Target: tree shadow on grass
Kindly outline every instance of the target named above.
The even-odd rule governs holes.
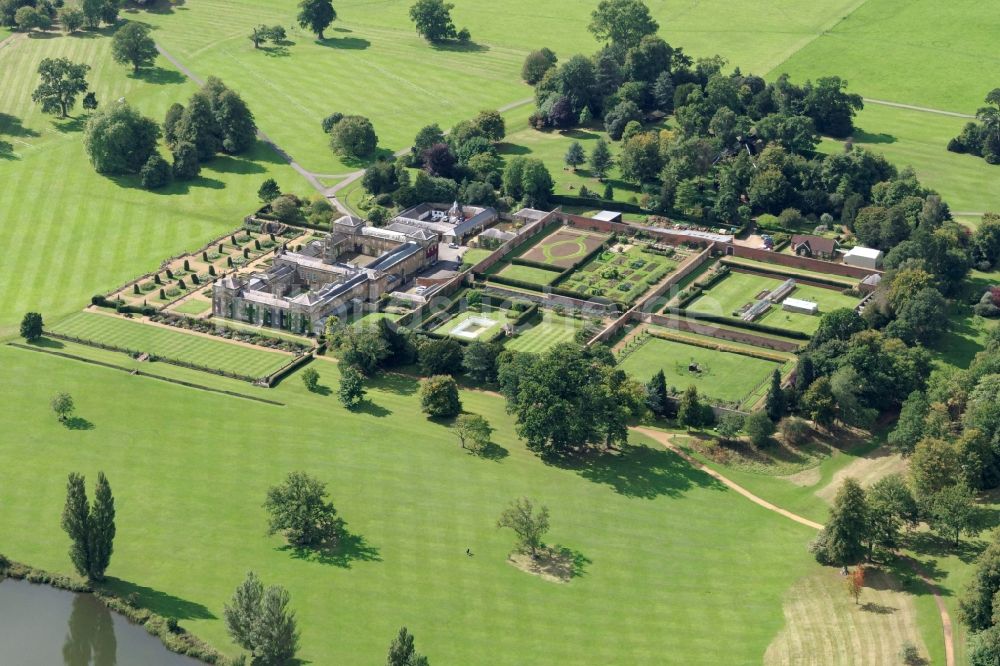
[[[440,51],[464,53],[477,53],[490,51],[490,46],[471,41],[465,42],[449,41],[433,43],[430,46],[435,50]]]
[[[73,36],[84,39],[94,39],[100,37],[111,37],[117,29],[118,25],[110,25],[94,29],[92,28],[76,31]]]
[[[44,336],[34,341],[27,344],[44,349],[61,349],[65,347],[64,343],[56,339],[49,338]]]
[[[393,373],[394,374],[384,374],[373,381],[372,386],[378,389],[401,395],[414,395],[419,389],[419,381],[415,378],[410,376]]]
[[[372,43],[368,40],[363,38],[353,37],[332,38],[328,37],[321,40],[315,40],[318,45],[331,48],[347,50],[363,50],[369,48]]]
[[[878,144],[887,144],[897,142],[897,138],[892,135],[884,133],[879,133],[873,134],[857,128],[852,137],[855,143]]]
[[[353,412],[367,414],[378,418],[382,418],[391,415],[392,411],[376,403],[369,399],[365,399],[356,406],[348,410]]]
[[[329,397],[332,393],[332,389],[328,386],[320,384],[317,384],[314,389],[310,389],[310,392],[324,397]]]
[[[0,159],[9,160],[17,160],[21,158],[14,152],[14,148],[12,143],[0,139]]]
[[[860,606],[862,611],[882,615],[887,615],[895,613],[898,609],[894,607],[884,605],[872,602],[866,602]]]
[[[286,45],[279,43],[272,46],[262,46],[258,47],[259,51],[263,52],[265,56],[272,57],[286,57],[290,55],[290,51]]]
[[[12,137],[30,137],[32,138],[40,136],[40,133],[33,129],[24,126],[21,119],[16,116],[6,113],[0,112],[0,135],[6,135]]]
[[[502,155],[524,155],[532,153],[531,149],[522,145],[505,142],[502,142],[497,145],[497,152]]]
[[[599,138],[599,134],[580,129],[570,129],[566,130],[562,130],[558,133],[563,136],[574,139],[585,140],[595,139]]]
[[[53,120],[52,123],[56,130],[63,133],[80,132],[84,129],[88,115],[84,114],[76,117],[71,116],[64,119],[61,118]]]
[[[593,562],[580,551],[558,544],[550,548],[561,558],[565,561],[569,562],[571,566],[570,578],[577,578],[585,575],[587,566]]]
[[[151,190],[145,190],[150,194],[164,196],[185,195],[195,188],[202,188],[220,190],[225,188],[225,183],[220,180],[203,176],[190,180],[175,180],[163,187]],[[108,178],[117,185],[125,189],[142,189],[140,177],[136,175],[127,175],[123,176],[109,176]]]
[[[66,428],[70,430],[83,431],[92,430],[96,427],[92,422],[85,418],[78,416],[73,416],[65,419],[63,423]]]
[[[987,542],[978,538],[968,539],[961,539],[957,546],[953,541],[930,532],[918,532],[910,535],[908,539],[908,545],[911,550],[921,556],[939,557],[956,556],[963,562],[967,564],[974,562],[987,546]]]
[[[209,620],[217,618],[207,607],[199,603],[179,598],[164,592],[113,577],[109,577],[98,587],[111,591],[126,600],[134,599],[136,606],[148,609],[165,617],[170,617],[180,620]]]
[[[176,70],[163,68],[158,66],[140,69],[138,73],[129,74],[130,78],[143,81],[147,83],[164,85],[179,84],[186,82],[186,77]]]
[[[346,529],[346,524],[336,544],[310,548],[302,547],[289,544],[278,547],[279,551],[290,553],[293,558],[343,568],[351,568],[354,562],[382,562],[379,548],[368,543],[364,536],[352,533]]]
[[[218,155],[210,161],[204,164],[203,168],[212,172],[222,174],[233,174],[248,175],[265,173],[266,169],[252,160],[240,157],[228,155]]]
[[[480,458],[497,462],[501,461],[509,456],[509,451],[504,447],[491,441],[486,444],[477,450],[469,449],[469,453]]]
[[[674,452],[664,449],[656,449],[641,445],[626,445],[617,451],[586,451],[582,453],[559,456],[545,456],[545,462],[566,469],[575,471],[582,477],[597,483],[608,485],[618,493],[628,497],[651,499],[662,496],[678,497],[695,487],[723,490],[726,486],[709,475],[694,468]]]

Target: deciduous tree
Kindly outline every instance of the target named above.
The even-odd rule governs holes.
[[[640,0],[602,0],[592,14],[589,29],[599,41],[607,41],[624,50],[637,46],[644,36],[655,34],[660,27],[652,17],[647,6]]]
[[[467,442],[474,451],[480,451],[489,444],[494,429],[483,416],[476,414],[463,414],[458,416],[453,427],[456,435],[459,439],[462,448],[467,448]]]
[[[74,409],[74,402],[70,394],[62,392],[55,395],[51,401],[51,408],[56,415],[60,422],[65,422],[71,415]]]
[[[73,107],[78,96],[87,90],[86,73],[91,69],[88,65],[80,63],[73,63],[67,58],[44,58],[39,65],[38,72],[42,80],[32,94],[32,101],[41,104],[43,113],[59,113],[61,118],[67,118],[69,109]]]
[[[224,616],[228,632],[235,643],[251,653],[252,663],[264,666],[283,666],[291,662],[298,648],[299,634],[296,627],[295,613],[288,608],[290,597],[287,590],[279,586],[269,586],[266,590],[259,578],[251,570],[244,581],[237,587],[231,600],[224,608]]]
[[[150,28],[142,23],[134,22],[128,22],[116,31],[112,40],[112,56],[116,63],[132,65],[134,73],[138,73],[141,66],[151,66],[158,54],[155,43],[150,34]]]
[[[529,499],[525,497],[513,501],[503,512],[496,525],[501,528],[509,528],[514,531],[518,539],[518,549],[528,551],[533,558],[537,557],[538,551],[543,545],[542,539],[549,528],[549,512],[547,506],[541,506],[536,513],[533,502]]]
[[[349,409],[355,407],[363,401],[366,394],[364,386],[364,376],[356,367],[349,365],[345,365],[341,367],[340,381],[338,391],[338,398],[343,405]]]
[[[34,342],[42,336],[43,332],[43,319],[41,314],[34,312],[28,312],[23,316],[20,326],[20,335],[26,342]]]
[[[422,410],[431,417],[448,417],[458,415],[462,409],[458,391],[458,386],[453,377],[446,375],[436,375],[428,378],[422,382],[420,394]]]
[[[324,39],[324,32],[338,16],[330,0],[301,0],[298,5],[299,11],[297,18],[300,27],[307,29],[314,33],[320,40]]]
[[[268,491],[264,506],[269,514],[269,534],[282,533],[293,545],[301,547],[313,547],[336,541],[342,528],[342,524],[332,503],[327,501],[328,493],[324,483],[302,471],[290,472],[281,485],[271,487]]]
[[[457,38],[458,34],[449,12],[455,7],[452,3],[446,3],[442,0],[418,0],[411,7],[409,13],[417,32],[430,42],[435,43]]]
[[[88,120],[84,132],[84,147],[93,166],[98,173],[109,175],[137,174],[157,151],[157,143],[161,135],[160,128],[154,120],[143,116],[134,108],[126,102],[115,102],[94,113]]]

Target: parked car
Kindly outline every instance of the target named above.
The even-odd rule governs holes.
[[[456,243],[453,242],[449,244],[449,248],[452,249],[458,249],[460,246]]]

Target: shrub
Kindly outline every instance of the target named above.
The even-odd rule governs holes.
[[[774,425],[765,412],[762,410],[751,414],[745,419],[744,428],[752,443],[759,448],[766,446],[770,441],[775,429]]]
[[[166,296],[165,291],[162,287],[159,291],[159,298],[162,300],[166,300]]]
[[[454,416],[461,412],[461,403],[459,397],[457,384],[453,377],[446,375],[435,375],[424,381],[421,387],[421,407],[424,412],[433,417],[447,417]]]
[[[162,157],[157,153],[153,153],[140,170],[141,183],[143,188],[149,190],[157,189],[166,185],[170,182],[172,171],[170,164]]]
[[[778,430],[783,440],[787,443],[795,446],[799,446],[807,442],[811,433],[811,429],[809,425],[805,420],[798,417],[790,416],[781,420],[778,426]]]

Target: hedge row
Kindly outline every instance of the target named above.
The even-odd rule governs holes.
[[[723,343],[714,343],[704,340],[694,338],[690,338],[681,334],[673,334],[660,330],[649,329],[648,332],[650,336],[667,340],[682,342],[688,345],[732,353],[759,359],[764,360],[783,363],[787,361],[787,357],[777,355],[762,351],[759,352],[742,348],[729,346]]]
[[[736,260],[727,257],[720,260],[723,264],[753,273],[778,275],[784,277],[808,281],[841,289],[854,287],[857,283],[850,278],[836,278],[828,276],[808,275],[776,265],[772,268],[742,263]]]
[[[91,299],[91,304],[98,307],[114,309],[119,313],[139,314],[143,315],[150,316],[158,312],[158,309],[152,306],[131,306],[117,301],[113,301],[102,295],[94,295]]]
[[[231,660],[207,643],[178,625],[176,618],[162,616],[150,610],[136,606],[130,599],[124,599],[109,591],[102,589],[95,589],[88,584],[75,581],[65,576],[53,574],[24,564],[11,561],[0,554],[0,579],[4,576],[37,584],[43,584],[76,593],[91,593],[108,608],[126,617],[130,622],[142,626],[150,634],[159,638],[166,648],[175,653],[192,657],[208,664],[233,665],[241,662]]]
[[[800,331],[787,330],[779,327],[770,326],[729,317],[689,311],[683,308],[675,307],[668,307],[663,313],[691,319],[718,323],[754,331],[776,335],[791,339],[808,341],[811,336]]]

